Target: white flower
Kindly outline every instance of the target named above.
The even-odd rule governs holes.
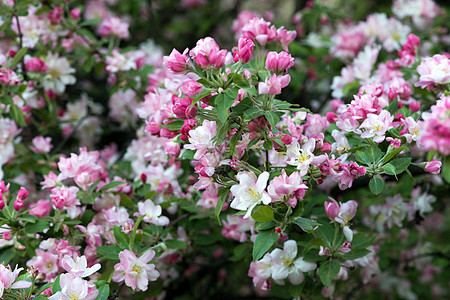
[[[269,176],[269,172],[264,172],[256,179],[255,173],[245,172],[241,172],[236,176],[240,183],[231,187],[230,192],[235,196],[234,200],[230,204],[231,207],[238,210],[247,211],[244,217],[244,219],[248,218],[251,214],[252,209],[261,202],[266,205],[271,202],[271,198],[265,190]]]
[[[76,78],[72,75],[76,70],[70,66],[69,61],[65,57],[61,57],[57,54],[48,53],[48,54],[45,60],[46,65],[48,68],[45,76],[43,81],[43,85],[45,90],[51,90],[56,93],[60,94],[64,92],[66,85],[73,84],[76,82]]]
[[[87,264],[87,260],[85,256],[78,257],[78,256],[74,259],[68,255],[65,255],[61,263],[62,267],[68,272],[76,276],[78,276],[82,278],[85,277],[89,276],[96,272],[101,268],[101,264],[96,264],[88,269]]]
[[[382,142],[385,138],[385,134],[387,130],[391,127],[391,124],[394,118],[390,114],[387,110],[382,110],[379,115],[373,114],[368,114],[367,117],[361,125],[360,128],[367,129],[361,134],[361,138],[373,138],[373,142],[374,141],[378,143]]]
[[[156,205],[149,199],[148,199],[144,202],[139,202],[138,205],[139,212],[134,214],[134,216],[144,216],[143,220],[148,223],[151,223],[156,225],[163,226],[169,224],[169,219],[165,216],[161,216],[162,212],[162,209],[160,205]]]
[[[308,272],[314,270],[317,266],[315,263],[305,262],[302,257],[296,259],[297,253],[297,243],[293,240],[289,240],[284,243],[283,250],[277,248],[271,252],[272,264],[271,268],[272,276],[273,280],[280,280],[288,278],[292,284],[299,284],[304,280],[303,272]]]
[[[323,155],[316,157],[313,153],[315,146],[316,142],[314,138],[310,138],[300,149],[299,142],[294,142],[289,145],[287,149],[287,156],[291,159],[288,162],[288,164],[298,167],[297,168],[300,172],[300,176],[303,176],[307,174],[309,166],[312,164],[322,163],[327,157]]]

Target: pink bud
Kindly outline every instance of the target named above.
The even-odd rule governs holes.
[[[10,183],[9,185],[8,183],[5,187],[5,184],[3,180],[0,180],[0,192],[5,193],[9,190]]]
[[[193,97],[200,93],[202,91],[203,87],[201,84],[194,80],[186,80],[181,86],[181,90],[185,95],[189,97]]]
[[[187,70],[189,70],[189,58],[184,54],[188,51],[186,51],[182,54],[175,49],[174,48],[169,56],[164,56],[163,61],[163,65],[173,73],[178,74],[182,74],[186,73]]]
[[[164,147],[167,153],[172,156],[176,158],[179,156],[181,149],[179,144],[175,142],[171,141],[169,141],[164,143]]]
[[[426,163],[425,168],[426,171],[432,174],[439,174],[441,170],[442,163],[439,161],[430,161]]]
[[[318,255],[321,256],[328,256],[330,254],[330,250],[327,248],[322,247],[324,246],[320,246],[319,252]]]
[[[279,53],[272,51],[268,53],[266,60],[266,66],[267,70],[268,70],[275,73],[278,72],[284,73],[285,72],[294,65],[294,58],[288,53],[284,51],[283,51]]]
[[[412,113],[419,111],[421,106],[420,102],[411,102],[409,106],[410,109]]]
[[[326,114],[326,118],[328,122],[333,123],[335,123],[338,118],[338,116],[333,112],[327,112]]]
[[[11,240],[11,231],[8,230],[8,231],[3,232],[2,234],[2,238],[5,240]]]
[[[17,51],[15,51],[11,49],[11,50],[8,51],[8,56],[13,57],[15,56],[16,52]]]
[[[331,145],[329,143],[325,142],[325,144],[324,142],[320,150],[321,153],[327,153],[331,151]]]
[[[343,221],[336,220],[340,223],[347,224],[355,215],[357,210],[358,204],[356,201],[352,200],[351,200],[341,204],[340,209],[340,210],[338,217]]]
[[[236,54],[238,59],[243,63],[247,63],[251,59],[253,51],[254,46],[255,46],[252,40],[242,36],[239,38],[238,45],[238,51]]]
[[[352,247],[352,246],[351,242],[347,241],[345,241],[339,250],[343,253],[347,253],[351,251]]]
[[[330,197],[329,196],[329,200],[331,200],[331,202],[326,201],[324,204],[325,209],[326,213],[330,219],[334,221],[339,214],[340,209],[338,204],[337,201]]]
[[[21,187],[19,190],[18,195],[17,197],[22,200],[25,200],[29,194],[29,193],[25,188]]]
[[[292,138],[291,136],[286,134],[287,135],[283,135],[281,139],[282,142],[286,145],[290,145],[292,142]]]
[[[70,231],[69,232],[69,227],[65,224],[64,223],[61,227],[63,231],[64,236],[65,236],[69,235]]]
[[[335,113],[339,108],[340,106],[344,104],[344,102],[339,99],[333,99],[330,103],[331,108]]]
[[[16,211],[20,211],[24,205],[24,203],[22,199],[16,199],[16,200],[13,205],[13,206]]]
[[[140,178],[143,183],[146,183],[147,175],[144,173],[143,172],[140,176]]]
[[[145,131],[153,135],[158,135],[160,131],[161,128],[160,127],[157,123],[153,122],[147,122],[146,126]]]
[[[3,199],[0,199],[0,210],[1,210],[5,207],[5,203]]]
[[[247,128],[252,132],[258,131],[259,127],[258,128],[258,123],[252,120],[253,121],[251,121],[247,124]]]
[[[80,9],[78,8],[73,8],[70,13],[71,13],[71,15],[72,19],[76,20],[77,19],[80,17],[81,13],[80,14]]]

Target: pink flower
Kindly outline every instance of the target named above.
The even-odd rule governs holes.
[[[189,79],[189,80],[184,81],[182,85],[181,86],[181,93],[182,91],[185,95],[189,97],[193,97],[200,93],[202,91],[203,87],[201,84],[194,80]]]
[[[175,95],[173,95],[172,99],[174,106],[173,104],[172,110],[175,115],[182,120],[191,119],[197,115],[197,107],[196,105],[192,105],[193,98],[186,97],[182,98],[180,98]]]
[[[77,19],[80,17],[80,9],[78,8],[73,8],[70,12],[72,19],[76,20]]]
[[[29,147],[33,152],[38,153],[49,153],[53,146],[51,143],[51,140],[53,140],[49,137],[45,137],[39,136],[34,138],[33,138],[32,142],[33,144],[34,145]]]
[[[247,232],[251,230],[252,225],[253,221],[250,219],[244,219],[243,216],[237,216],[227,215],[227,220],[223,222],[223,227],[221,232],[224,237],[231,240],[235,240],[241,243],[247,241]]]
[[[315,149],[316,144],[316,140],[314,138],[310,138],[307,142],[303,144],[301,148],[297,141],[290,144],[287,148],[287,155],[289,159],[288,164],[295,166],[299,170],[300,176],[305,176],[307,173],[310,165],[317,165],[325,161],[326,157],[325,155],[315,156],[313,153]]]
[[[441,170],[442,163],[439,161],[430,161],[425,164],[425,170],[430,173],[435,174],[439,174]]]
[[[98,29],[99,33],[102,37],[107,37],[112,35],[123,39],[127,39],[129,37],[129,33],[128,29],[129,25],[128,23],[122,21],[120,18],[116,17],[110,17],[106,19],[100,24],[100,25]]]
[[[50,252],[44,251],[41,249],[36,249],[36,256],[27,262],[26,266],[32,266],[37,269],[38,269],[40,274],[44,275],[45,281],[51,281],[56,277],[59,272],[58,256]]]
[[[101,265],[100,264],[96,264],[89,268],[87,266],[87,260],[85,256],[84,255],[80,257],[76,256],[74,260],[70,255],[65,255],[61,262],[61,265],[66,271],[75,276],[81,277],[81,278],[89,276],[93,274],[98,271],[101,267]]]
[[[51,204],[51,202],[47,200],[40,200],[36,203],[32,203],[30,206],[30,208],[32,208],[28,213],[32,215],[34,215],[38,217],[43,217],[49,215],[50,212],[52,207]]]
[[[244,64],[248,62],[251,59],[253,51],[254,45],[253,41],[249,39],[242,36],[239,38],[238,45],[238,49],[234,56],[234,60],[235,62],[240,61]]]
[[[271,198],[267,192],[265,191],[269,177],[269,172],[263,172],[257,179],[255,174],[251,172],[239,172],[236,177],[239,182],[239,184],[231,187],[230,192],[233,194],[234,198],[230,205],[230,207],[238,210],[245,211],[244,220],[250,217],[253,208],[260,203],[267,205],[271,202]]]
[[[32,57],[25,60],[25,67],[26,71],[31,72],[37,72],[44,73],[47,69],[47,67],[45,63],[42,59],[36,57]]]
[[[47,299],[54,300],[82,299],[85,300],[95,300],[98,295],[98,291],[95,285],[81,278],[70,273],[66,274],[61,274],[60,279],[60,283],[61,291],[56,292],[56,293]]]
[[[190,144],[184,144],[184,148],[192,150],[197,150],[195,156],[194,154],[194,159],[198,159],[210,148],[214,148],[214,144],[213,140],[216,136],[217,126],[215,121],[204,120],[201,126],[199,126],[195,129],[189,131],[189,140]]]
[[[148,223],[151,223],[160,226],[164,226],[169,224],[169,219],[165,216],[161,216],[162,212],[162,209],[160,205],[156,205],[149,199],[148,199],[144,202],[139,202],[138,205],[139,212],[135,213],[134,216],[144,216],[143,220]]]
[[[385,139],[385,135],[386,131],[392,127],[392,123],[394,119],[387,110],[382,110],[379,115],[373,114],[368,114],[366,120],[361,124],[360,128],[367,129],[361,134],[361,138],[373,138],[373,141],[380,143]]]
[[[445,155],[450,155],[450,120],[448,116],[450,115],[450,96],[444,96],[436,102],[436,105],[431,106],[431,112],[426,112],[422,114],[423,121],[419,123],[420,129],[420,144],[425,150],[429,151],[436,150]]]
[[[329,200],[332,202],[325,201],[324,206],[325,206],[325,210],[330,219],[339,223],[346,225],[355,215],[357,210],[358,204],[356,201],[352,200],[339,204],[333,198],[329,197]]]
[[[53,204],[56,208],[61,210],[65,207],[73,207],[76,205],[80,205],[80,201],[77,198],[77,193],[79,189],[78,188],[73,186],[69,187],[61,186],[63,187],[52,189],[51,194],[51,199]]]
[[[278,33],[274,25],[271,25],[271,23],[266,21],[262,18],[252,18],[242,29],[242,35],[245,37],[250,39],[254,41],[256,40],[260,45],[264,46],[266,43],[276,41]]]
[[[185,73],[191,68],[189,63],[189,59],[186,55],[186,54],[188,50],[187,48],[182,54],[175,49],[174,48],[169,56],[164,56],[163,61],[163,63],[164,67],[171,71],[172,73],[177,74],[183,74]]]
[[[279,53],[272,51],[267,54],[265,65],[267,70],[274,73],[286,73],[289,68],[291,68],[294,64],[294,58],[288,53],[284,51],[283,51]]]
[[[216,68],[220,68],[224,66],[227,53],[227,50],[221,50],[213,38],[207,37],[199,40],[196,45],[189,53],[191,57],[192,57],[199,67],[204,68],[212,67]]]
[[[268,187],[268,193],[271,197],[273,202],[276,201],[285,201],[294,208],[297,204],[297,200],[303,198],[306,192],[307,188],[302,179],[299,172],[293,172],[289,177],[283,168],[281,175],[277,177],[273,178]]]
[[[150,249],[144,252],[138,259],[134,253],[128,250],[125,250],[119,253],[120,262],[114,266],[115,271],[112,279],[115,282],[121,282],[125,279],[125,284],[133,289],[133,291],[146,291],[148,287],[148,282],[157,280],[160,275],[153,264],[148,264],[148,262],[152,260],[155,255],[154,251]]]
[[[0,263],[0,298],[4,297],[3,296],[4,290],[13,289],[26,289],[30,287],[32,282],[20,280],[22,281],[16,281],[17,277],[18,277],[20,272],[24,268],[17,268],[17,266],[16,266],[14,271],[12,271],[10,267],[6,267],[6,266]]]
[[[273,94],[273,95],[281,93],[281,89],[287,86],[289,83],[291,79],[289,75],[288,74],[284,75],[279,75],[273,74],[270,78],[266,78],[265,82],[260,82],[258,86],[259,95],[260,94]]]
[[[446,56],[437,54],[430,58],[424,59],[421,63],[417,68],[417,72],[418,72],[420,76],[419,81],[415,83],[415,86],[419,86],[422,88],[429,87],[433,87],[437,85],[442,85],[450,83],[450,59]]]
[[[292,31],[288,31],[282,27],[277,30],[277,40],[279,40],[281,42],[282,46],[285,51],[288,51],[288,45],[296,38],[297,34],[297,32],[293,30]]]

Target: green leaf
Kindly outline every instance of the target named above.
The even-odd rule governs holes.
[[[449,182],[450,184],[450,156],[446,156],[448,157],[444,160],[442,168],[442,173],[441,171],[442,176],[448,184]]]
[[[335,229],[328,223],[321,223],[321,226],[318,228],[317,233],[324,243],[326,243],[326,244],[328,248],[332,248],[335,234]]]
[[[236,99],[231,97],[227,94],[218,94],[215,100],[215,103],[219,120],[220,120],[225,123],[228,117],[228,109],[231,108],[231,107],[235,100]]]
[[[243,112],[254,106],[251,100],[247,97],[246,97],[235,106],[231,108],[234,113],[240,114],[245,113]]]
[[[220,194],[215,210],[215,215],[219,223],[220,225],[221,223],[220,218],[220,214],[224,204],[226,201],[230,192],[230,190],[228,189],[220,189],[219,192],[219,196]]]
[[[389,105],[387,109],[391,115],[394,115],[398,110],[399,109],[398,104],[398,98],[397,98],[393,100]]]
[[[267,251],[272,247],[277,240],[279,236],[278,235],[274,230],[270,230],[266,231],[263,231],[259,232],[255,240],[252,253],[253,261],[256,261],[262,258]]]
[[[119,254],[122,250],[123,249],[117,246],[111,245],[109,246],[100,246],[96,248],[96,251],[97,253],[105,258],[112,260],[119,260],[118,256]]]
[[[273,129],[274,128],[275,128],[280,119],[280,118],[276,112],[272,111],[265,111],[264,114],[266,118],[269,122]]]
[[[355,154],[355,159],[361,164],[368,166],[370,165],[370,162],[365,153],[361,151],[357,151]]]
[[[24,228],[25,233],[30,234],[38,233],[41,232],[46,229],[49,228],[49,223],[38,219],[36,222],[36,223],[28,225]]]
[[[340,269],[340,266],[338,262],[333,260],[328,260],[330,261],[326,261],[320,265],[319,272],[319,276],[323,284],[327,287],[329,287],[331,283],[335,276],[339,273]]]
[[[378,177],[374,177],[370,180],[369,185],[370,190],[373,194],[377,195],[381,193],[383,189],[383,186],[384,184],[382,179]]]
[[[186,159],[191,160],[193,160],[195,153],[195,151],[193,150],[184,150],[183,154],[181,156]]]
[[[268,151],[269,151],[273,148],[273,144],[271,140],[265,140],[263,144],[263,148]]]
[[[391,161],[389,163],[395,167],[395,173],[391,173],[385,172],[388,173],[390,175],[394,175],[399,174],[405,171],[409,166],[411,162],[411,158],[410,157],[406,158],[398,158]]]
[[[240,244],[233,249],[233,255],[234,256],[230,257],[230,261],[234,262],[238,261],[242,259],[249,253],[251,249],[249,243],[242,243],[244,244]]]
[[[127,195],[123,193],[119,193],[120,197],[120,205],[126,207],[133,207],[134,205],[134,204],[130,197]]]
[[[164,127],[172,131],[182,130],[181,129],[184,123],[184,120],[175,120],[166,124]]]
[[[81,23],[80,26],[82,27],[95,24],[99,23],[103,20],[100,18],[92,18],[94,19],[87,20]]]
[[[258,222],[268,222],[273,220],[274,218],[274,214],[273,210],[269,207],[264,205],[258,205],[260,206],[256,206],[252,211],[251,215],[254,220]]]
[[[218,129],[216,136],[216,141],[217,139],[216,145],[219,146],[222,144],[229,130],[230,123],[229,122],[225,122],[219,126]]]
[[[353,249],[361,248],[365,248],[371,245],[372,245],[373,241],[375,240],[376,236],[362,235],[360,235],[356,234],[353,239],[352,244]]]
[[[122,181],[115,181],[111,182],[103,186],[99,189],[99,192],[102,192],[107,190],[112,189],[122,184],[124,184],[124,182]]]
[[[382,153],[380,149],[376,146],[372,146],[365,150],[364,152],[368,160],[373,163],[378,163],[382,156]]]
[[[389,152],[383,157],[382,162],[382,163],[386,163],[390,161],[394,156],[398,154],[402,151],[409,151],[409,149],[407,147],[404,146],[396,148]]]
[[[14,58],[13,60],[9,66],[11,69],[15,67],[26,53],[27,51],[27,47],[23,47],[25,48],[21,48],[14,56]]]
[[[306,283],[306,280],[304,280],[301,284],[295,285],[290,286],[288,289],[289,294],[295,299],[300,297],[304,287]]]
[[[273,221],[270,221],[266,222],[256,222],[254,228],[259,231],[266,230],[270,229],[275,227],[275,222]]]
[[[251,107],[251,108],[245,111],[244,112],[244,118],[248,120],[250,120],[258,117],[264,114],[264,111],[257,107]]]
[[[119,246],[123,248],[127,248],[129,243],[129,237],[124,233],[122,231],[121,227],[120,227],[116,225],[113,230],[114,234],[114,236]]]
[[[186,242],[172,239],[173,240],[167,240],[164,242],[169,249],[186,249],[187,247],[187,246]]]
[[[15,104],[11,104],[10,107],[10,113],[13,120],[20,125],[20,126],[25,127],[26,125],[23,114],[22,110],[17,106]]]
[[[315,228],[316,227],[320,225],[320,224],[312,220],[307,219],[302,217],[298,217],[294,219],[293,223],[297,225],[305,231],[309,233],[313,232]]]
[[[352,260],[360,258],[365,256],[370,253],[371,253],[371,251],[366,249],[352,249],[351,251],[347,253],[342,256],[342,259],[347,260]]]
[[[107,300],[107,299],[109,296],[109,291],[110,289],[109,284],[104,284],[99,287],[98,288],[98,292],[99,292],[97,297],[96,300]]]
[[[396,170],[395,166],[389,163],[388,163],[384,165],[383,165],[382,169],[385,171],[383,172],[390,175],[394,175],[396,174]]]
[[[54,294],[58,292],[59,291],[61,291],[60,282],[60,276],[57,276],[56,280],[54,282],[52,289],[52,294]]]

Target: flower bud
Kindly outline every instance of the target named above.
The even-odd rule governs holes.
[[[17,197],[22,200],[25,200],[29,194],[29,192],[23,187],[22,186],[19,190],[18,195]]]
[[[291,136],[286,134],[287,135],[283,135],[281,139],[282,142],[286,145],[290,145],[292,142],[292,138]]]
[[[439,161],[430,161],[426,163],[424,169],[428,172],[432,174],[439,174],[441,170],[442,163]]]
[[[419,111],[421,106],[420,102],[411,102],[409,106],[410,109],[412,113]]]
[[[78,8],[73,8],[70,12],[72,19],[76,20],[76,19],[80,18],[81,12],[80,14],[80,9]]]
[[[5,207],[5,203],[3,199],[0,199],[0,210],[1,210]]]
[[[343,233],[344,231],[344,235],[349,242],[351,242],[353,239],[353,232],[348,226],[344,226]]]
[[[16,211],[20,211],[24,205],[24,203],[22,199],[16,199],[16,200],[13,205],[13,206]]]
[[[8,231],[3,232],[2,234],[2,238],[5,240],[11,240],[11,231],[8,230]]]
[[[338,118],[339,117],[335,114],[337,113],[331,112],[327,112],[326,114],[326,118],[328,122],[333,123],[335,123]]]
[[[325,201],[324,205],[326,213],[331,220],[335,221],[336,217],[338,217],[339,212],[340,210],[339,205],[336,200],[332,199],[334,198],[329,197],[329,200],[331,200],[331,202]]]

